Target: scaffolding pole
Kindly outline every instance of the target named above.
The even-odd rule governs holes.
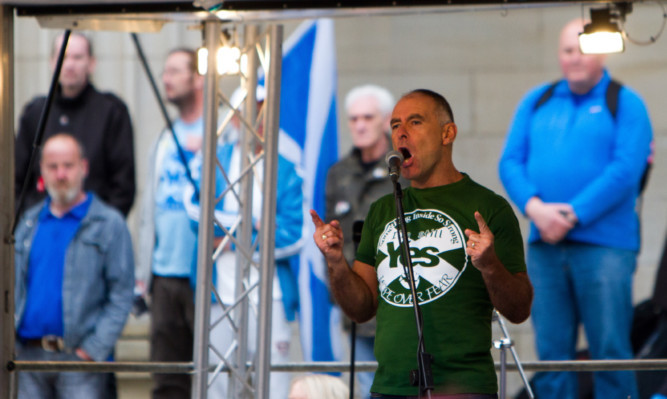
[[[14,216],[14,153],[14,114],[13,110],[14,96],[14,50],[13,46],[14,36],[14,9],[9,6],[0,6],[0,146],[0,159],[4,160],[4,167],[0,167],[0,229],[2,236],[2,241],[0,245],[0,308],[0,361],[2,365],[0,372],[0,399],[9,399],[12,377],[12,373],[9,366],[13,359],[14,347],[14,249],[12,227]]]
[[[269,398],[271,359],[272,292],[275,269],[274,258],[277,193],[276,185],[277,179],[280,95],[281,83],[282,41],[282,25],[272,25],[269,30],[269,47],[267,56],[269,68],[266,76],[267,104],[264,115],[265,125],[265,151],[262,219],[263,225],[261,240],[260,306],[258,319],[258,339],[257,346],[258,350],[257,387],[258,398]]]
[[[239,214],[241,218],[238,239],[242,249],[236,251],[236,262],[235,303],[239,303],[233,311],[232,325],[236,326],[232,343],[236,351],[231,363],[233,370],[229,377],[229,384],[228,388],[229,396],[241,398],[252,397],[250,378],[252,366],[248,367],[249,357],[249,327],[252,319],[250,299],[251,294],[245,294],[249,289],[253,259],[252,224],[253,182],[255,175],[251,160],[254,154],[257,143],[256,138],[257,105],[256,90],[259,61],[255,48],[258,34],[258,26],[250,24],[244,27],[243,35],[243,48],[248,61],[247,75],[240,80],[241,87],[246,91],[246,96],[242,110],[243,117],[249,122],[241,126],[240,135],[241,160],[240,171],[245,171],[240,177],[240,193]],[[229,348],[228,353],[233,349]]]
[[[282,57],[282,26],[271,26],[266,33],[260,34],[258,25],[234,26],[230,34],[230,28],[215,20],[206,20],[204,24],[205,43],[208,52],[205,94],[205,132],[201,187],[198,262],[195,322],[193,399],[205,399],[213,381],[218,378],[227,378],[227,393],[230,398],[268,398],[271,361],[271,321],[274,272],[275,231],[279,120],[280,76]],[[236,145],[240,153],[238,175],[231,176],[232,164],[228,170],[222,169],[222,160],[217,159],[216,147],[226,136],[216,137],[216,129],[221,136],[226,126],[216,126],[219,98],[229,102],[223,93],[219,93],[216,79],[216,55],[222,39],[225,45],[231,44],[241,48],[247,63],[247,69],[240,72],[240,86],[246,98],[239,104],[231,104],[238,131],[227,144]],[[235,267],[234,298],[231,304],[224,303],[212,280],[212,271],[221,255],[230,250],[234,251]],[[232,227],[217,219],[214,210],[218,202],[228,198],[238,204],[237,220]],[[229,347],[221,348],[210,339],[212,328],[230,328],[232,337]],[[256,90],[260,66],[265,70],[267,94],[264,99],[263,113],[258,113]],[[211,320],[211,293],[218,301],[223,313],[219,320]],[[216,192],[216,175],[227,178],[227,189],[222,193]],[[214,245],[213,225],[223,228],[224,237]],[[210,364],[209,348],[221,359],[217,364]],[[261,209],[253,210],[253,203],[258,203],[259,188],[261,191]],[[253,222],[253,216],[261,212],[260,223]],[[262,49],[263,38],[267,47]],[[232,117],[222,119],[228,123]]]
[[[193,351],[194,373],[192,387],[192,397],[198,399],[206,399],[208,386],[210,303],[210,294],[212,287],[211,279],[213,263],[211,255],[213,251],[213,217],[215,186],[215,169],[217,134],[217,95],[218,81],[215,58],[216,51],[219,46],[219,41],[221,22],[216,19],[209,19],[204,22],[205,45],[210,55],[207,59],[207,71],[204,87],[204,139],[202,147],[203,155],[203,161],[200,196],[200,203],[201,209],[198,234],[197,271],[197,288],[195,294],[195,325],[193,345]]]

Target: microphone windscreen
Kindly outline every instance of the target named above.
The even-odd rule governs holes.
[[[386,154],[385,161],[390,167],[392,162],[398,162],[398,166],[399,165],[404,161],[404,158],[401,152],[394,150],[392,150]]]

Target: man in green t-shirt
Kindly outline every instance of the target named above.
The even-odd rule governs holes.
[[[404,155],[400,173],[412,183],[403,193],[403,205],[415,280],[416,293],[423,320],[423,339],[426,352],[433,355],[432,370],[434,383],[433,398],[497,398],[497,381],[491,353],[491,321],[494,307],[511,322],[520,323],[528,318],[533,295],[532,286],[527,276],[519,224],[509,204],[505,199],[473,181],[469,176],[456,170],[452,160],[452,149],[457,130],[449,103],[440,94],[421,88],[404,95],[395,106],[391,117],[392,146]],[[396,214],[393,196],[387,195],[373,204],[365,220],[361,241],[353,267],[349,268],[342,251],[343,235],[338,220],[325,224],[315,212],[311,211],[316,230],[314,237],[327,262],[332,292],[344,312],[355,321],[363,322],[377,315],[375,351],[378,367],[371,391],[378,398],[412,397],[420,394],[419,388],[410,383],[410,371],[417,368],[418,337],[409,282],[406,277],[397,232]]]

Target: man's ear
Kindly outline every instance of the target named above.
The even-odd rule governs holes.
[[[194,74],[193,81],[194,85],[197,90],[203,90],[205,82],[205,76],[198,74],[200,73],[195,72]]]
[[[457,135],[457,126],[454,122],[449,122],[442,126],[442,144],[446,146],[447,145],[449,145],[453,143]]]
[[[95,57],[91,57],[90,60],[88,67],[88,76],[89,80],[90,80],[94,73],[96,68],[97,62]]]
[[[87,159],[85,158],[81,160],[81,165],[84,173],[84,177],[88,177],[89,171],[89,163]]]

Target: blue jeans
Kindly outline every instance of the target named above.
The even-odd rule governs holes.
[[[104,398],[106,387],[107,374],[101,373],[71,372],[18,372],[18,399],[87,399]],[[48,352],[38,347],[30,347],[17,344],[17,360],[28,361],[82,361],[75,354]]]
[[[535,292],[532,310],[532,320],[535,331],[537,350],[540,360],[575,360],[577,334],[579,323],[583,323],[592,359],[633,359],[630,335],[633,314],[632,295],[632,283],[636,262],[636,252],[579,243],[567,242],[551,245],[540,242],[530,244],[528,251],[528,270]],[[594,372],[594,398],[599,399],[617,399],[639,398],[634,371]],[[536,396],[542,399],[565,399],[577,397],[577,375],[573,372],[546,372],[536,380]]]

